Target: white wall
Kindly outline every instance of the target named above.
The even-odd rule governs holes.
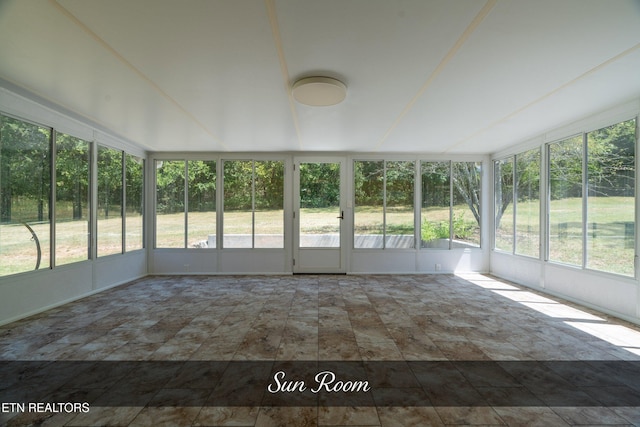
[[[0,278],[0,325],[7,323],[104,290],[130,281],[146,275],[146,256],[144,250],[124,254],[111,256],[92,261],[87,261],[71,264],[50,269],[22,273]]]
[[[567,299],[635,323],[640,323],[640,296],[638,292],[638,282],[634,279],[552,263],[499,252],[491,252],[491,274],[537,290]]]

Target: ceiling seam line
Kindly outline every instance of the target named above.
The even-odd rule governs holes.
[[[479,130],[462,140],[454,144],[442,153],[447,153],[462,144],[486,132],[490,129],[505,121],[509,120],[536,104],[550,97],[572,85],[586,77],[600,70],[632,53],[640,48],[640,43],[635,45],[612,57],[571,80],[561,85],[555,89],[519,108],[506,116],[495,121],[489,125]]]
[[[208,129],[205,125],[190,112],[173,98],[169,95],[157,84],[127,60],[111,46],[63,6],[56,0],[48,0],[60,12],[86,33],[124,65],[131,70],[140,78],[146,82],[158,93],[182,112],[186,116],[194,122],[228,152],[229,149],[225,143]]]
[[[265,0],[265,4],[267,9],[267,13],[278,58],[286,92],[296,134],[298,141],[299,150],[303,148],[302,140],[300,130],[298,117],[294,101],[290,87],[290,78],[283,47],[275,7],[274,0]]]
[[[396,119],[388,129],[378,143],[374,146],[373,150],[378,151],[402,120],[428,88],[443,70],[450,61],[457,53],[471,35],[486,17],[496,4],[498,0],[488,0],[483,8],[481,9],[445,56],[431,74],[426,81],[414,96],[404,108]]]

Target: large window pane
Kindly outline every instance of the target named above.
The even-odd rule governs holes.
[[[223,239],[223,248],[253,248],[253,161],[247,160],[245,161],[224,161],[224,213],[223,220],[224,226]]]
[[[635,134],[636,124],[634,119],[587,133],[588,166],[587,171],[588,180],[587,223],[587,267],[630,276],[634,275],[635,231]]]
[[[224,181],[223,248],[284,248],[284,161],[265,161],[239,160],[237,161],[224,161]]]
[[[193,248],[216,248],[216,161],[205,161],[195,160],[193,161],[188,161],[188,227],[188,247]]]
[[[300,206],[299,219],[299,236],[300,246],[309,248],[326,247],[340,247],[340,221],[337,217],[341,208],[340,180],[341,178],[340,163],[316,162],[304,162],[299,165],[300,170],[299,187]]]
[[[126,220],[125,251],[131,251],[143,248],[143,228],[144,198],[144,159],[128,154],[125,155],[126,171],[126,197],[125,222]]]
[[[450,168],[451,170],[450,162],[422,162],[421,170],[422,182],[421,238],[421,247],[426,248],[449,249],[450,235]]]
[[[540,254],[540,164],[541,160],[540,149],[534,149],[521,154],[516,155],[516,205],[517,205],[515,222],[516,238],[516,253],[537,258]]]
[[[386,198],[385,221],[385,234],[386,238],[385,245],[386,248],[415,248],[414,229],[414,195],[415,163],[411,161],[388,161],[386,164]]]
[[[284,248],[284,162],[280,161],[255,161],[255,184],[254,188],[255,196],[255,212],[254,216],[255,226],[255,235],[254,248]]]
[[[122,151],[116,150],[98,145],[98,162],[97,166],[98,180],[98,187],[97,226],[98,230],[97,239],[97,252],[98,256],[122,253],[122,230],[123,176]]]
[[[383,248],[384,218],[384,161],[354,161],[355,181],[354,238],[354,248]]]
[[[582,225],[583,221],[582,192],[583,136],[579,135],[553,144],[549,144],[548,148],[549,158],[549,189],[550,193],[549,218],[549,259],[553,261],[582,266],[583,251],[582,246]]]
[[[89,191],[90,175],[90,143],[62,133],[56,133],[56,189],[55,260],[56,266],[89,259],[90,235],[89,219],[90,207]]]
[[[452,247],[480,247],[480,209],[481,177],[482,174],[480,162],[452,162],[453,198],[452,221],[454,241],[452,243]]]
[[[156,235],[156,248],[183,248],[185,245],[185,193],[185,161],[164,161],[156,160]]]
[[[42,127],[0,115],[0,276],[37,269],[48,268],[50,264],[50,241],[49,202],[51,186],[50,171],[50,151],[51,129]]]
[[[513,202],[513,176],[514,172],[513,167],[513,156],[506,159],[500,160],[494,162],[495,190],[495,248],[501,250],[512,252],[513,248],[514,205]]]

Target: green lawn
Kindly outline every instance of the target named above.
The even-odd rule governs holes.
[[[629,197],[601,197],[599,198],[590,198],[587,213],[587,268],[627,275],[634,275],[634,224],[635,210],[634,199]],[[574,265],[581,266],[583,261],[582,244],[583,225],[582,220],[582,198],[570,198],[551,201],[549,216],[550,239],[549,246],[549,260]],[[518,253],[537,256],[537,246],[529,243],[537,241],[539,225],[539,209],[536,203],[519,203],[517,207],[518,218],[516,232]],[[511,250],[513,237],[510,227],[513,210],[512,203],[505,212],[500,228],[496,234],[496,246],[501,249]]]
[[[590,199],[588,215],[588,267],[633,276],[634,243],[633,226],[635,208],[633,198],[610,197]],[[550,218],[550,260],[578,265],[582,264],[581,239],[582,227],[580,198],[551,201]],[[0,225],[0,276],[33,269],[36,262],[36,247],[27,228],[23,224]],[[58,265],[87,259],[87,221],[70,221],[58,224],[56,254]],[[518,253],[537,254],[538,226],[539,214],[537,204],[518,203]],[[304,209],[300,212],[303,234],[317,234],[337,232],[339,224],[337,209]],[[183,214],[158,215],[158,247],[183,247],[185,222]],[[121,218],[99,219],[98,254],[120,253]],[[215,212],[191,212],[189,216],[189,247],[216,233]],[[382,209],[378,207],[357,207],[355,214],[355,234],[381,234]],[[387,234],[412,234],[414,225],[413,208],[392,207],[387,210]],[[283,210],[256,212],[256,234],[282,235],[283,231]],[[226,212],[224,218],[225,234],[251,234],[251,212]],[[49,267],[49,228],[47,223],[30,223],[39,238],[42,249],[41,269]],[[423,210],[421,221],[436,224],[448,221],[449,213],[448,208],[429,208]],[[509,248],[513,237],[506,226],[513,211],[513,204],[506,211],[502,225],[496,236],[497,242]],[[140,219],[134,217],[127,225],[128,234],[139,241],[142,231]],[[466,224],[475,224],[466,205],[454,208],[454,219],[458,214]],[[477,239],[476,234],[469,239]]]

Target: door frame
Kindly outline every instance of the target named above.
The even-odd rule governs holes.
[[[347,184],[347,170],[348,162],[345,156],[323,156],[294,156],[293,161],[294,172],[293,177],[293,219],[292,223],[293,231],[293,274],[311,273],[328,274],[345,274],[347,270],[348,237],[351,229],[351,215],[348,209]],[[300,163],[340,163],[340,209],[343,219],[339,220],[340,228],[339,247],[315,248],[300,247]],[[319,262],[315,265],[310,265],[309,258]],[[326,262],[331,258],[335,262]],[[335,213],[340,216],[340,211]]]

